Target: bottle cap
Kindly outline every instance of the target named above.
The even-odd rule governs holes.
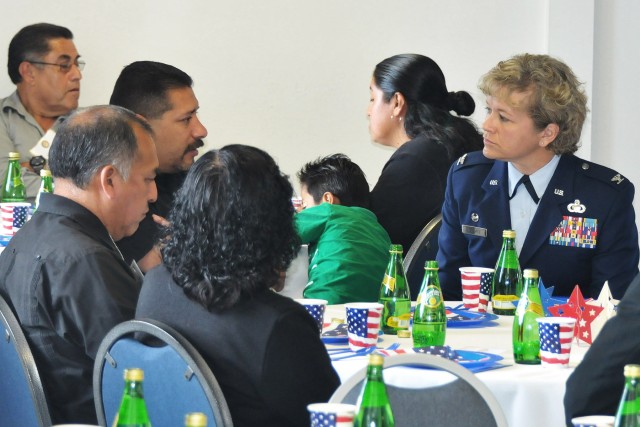
[[[411,336],[411,332],[408,330],[398,330],[397,332],[397,336],[400,338],[410,338]]]
[[[523,272],[523,277],[526,278],[534,278],[534,279],[539,277],[539,274],[537,269],[525,269]]]
[[[432,270],[438,270],[439,268],[438,262],[434,260],[427,260],[425,263],[425,269]]]
[[[389,251],[389,252],[394,253],[403,253],[403,246],[400,244],[391,244]]]
[[[185,426],[192,427],[206,427],[207,423],[207,416],[203,413],[198,412],[196,413],[190,413],[185,416]]]
[[[383,365],[384,361],[383,357],[379,354],[374,353],[370,355],[369,364],[372,365],[380,366]]]
[[[629,364],[624,366],[624,377],[640,378],[640,365],[634,364]]]
[[[43,177],[51,177],[52,175],[50,170],[46,169],[41,169],[40,172],[40,176]]]
[[[128,369],[124,369],[124,377],[125,381],[143,381],[144,379],[144,373],[142,369],[138,368],[132,368]]]
[[[16,152],[9,152],[8,156],[9,158],[9,160],[15,160],[20,159],[20,153]]]
[[[503,239],[504,237],[509,238],[515,238],[516,236],[515,230],[503,230]]]

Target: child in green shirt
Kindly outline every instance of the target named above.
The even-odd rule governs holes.
[[[303,243],[309,243],[309,280],[303,292],[305,298],[327,299],[330,305],[351,302],[377,302],[380,286],[388,260],[388,249],[391,242],[387,233],[378,222],[376,217],[369,209],[369,186],[360,167],[343,154],[334,154],[306,164],[297,174],[301,185],[302,209],[296,216],[296,227]]]

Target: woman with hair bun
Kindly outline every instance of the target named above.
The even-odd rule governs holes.
[[[475,104],[471,96],[465,91],[449,92],[446,86],[444,74],[432,59],[418,54],[403,54],[393,56],[382,61],[375,68],[370,86],[370,98],[368,110],[369,130],[374,142],[397,149],[385,165],[377,183],[371,193],[371,209],[388,233],[393,243],[402,244],[406,252],[424,226],[441,211],[449,168],[453,161],[468,152],[483,149],[482,138],[471,121],[458,116],[468,116],[474,112]]]

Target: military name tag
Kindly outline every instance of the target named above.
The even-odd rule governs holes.
[[[563,216],[563,219],[550,235],[549,242],[550,245],[595,249],[597,241],[597,219],[572,216]]]
[[[487,235],[487,229],[485,228],[478,227],[467,225],[462,225],[462,233],[482,237],[486,237]]]

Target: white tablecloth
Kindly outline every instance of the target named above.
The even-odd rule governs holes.
[[[563,402],[566,381],[573,369],[582,359],[588,348],[585,344],[579,346],[574,342],[571,353],[569,368],[547,368],[540,365],[524,365],[514,364],[511,339],[513,317],[501,316],[496,322],[497,326],[477,328],[448,328],[445,343],[458,350],[484,351],[504,356],[503,364],[513,365],[504,368],[477,373],[478,378],[487,385],[502,406],[510,426],[517,427],[561,427],[565,425]],[[355,372],[367,364],[367,357],[355,357],[332,363],[343,382]],[[401,347],[412,347],[412,338],[400,338],[390,335],[382,335],[378,347],[385,348],[395,342],[401,342]],[[333,318],[347,319],[343,304],[326,307],[325,321],[329,321]],[[450,302],[446,306],[454,306],[459,303]]]

